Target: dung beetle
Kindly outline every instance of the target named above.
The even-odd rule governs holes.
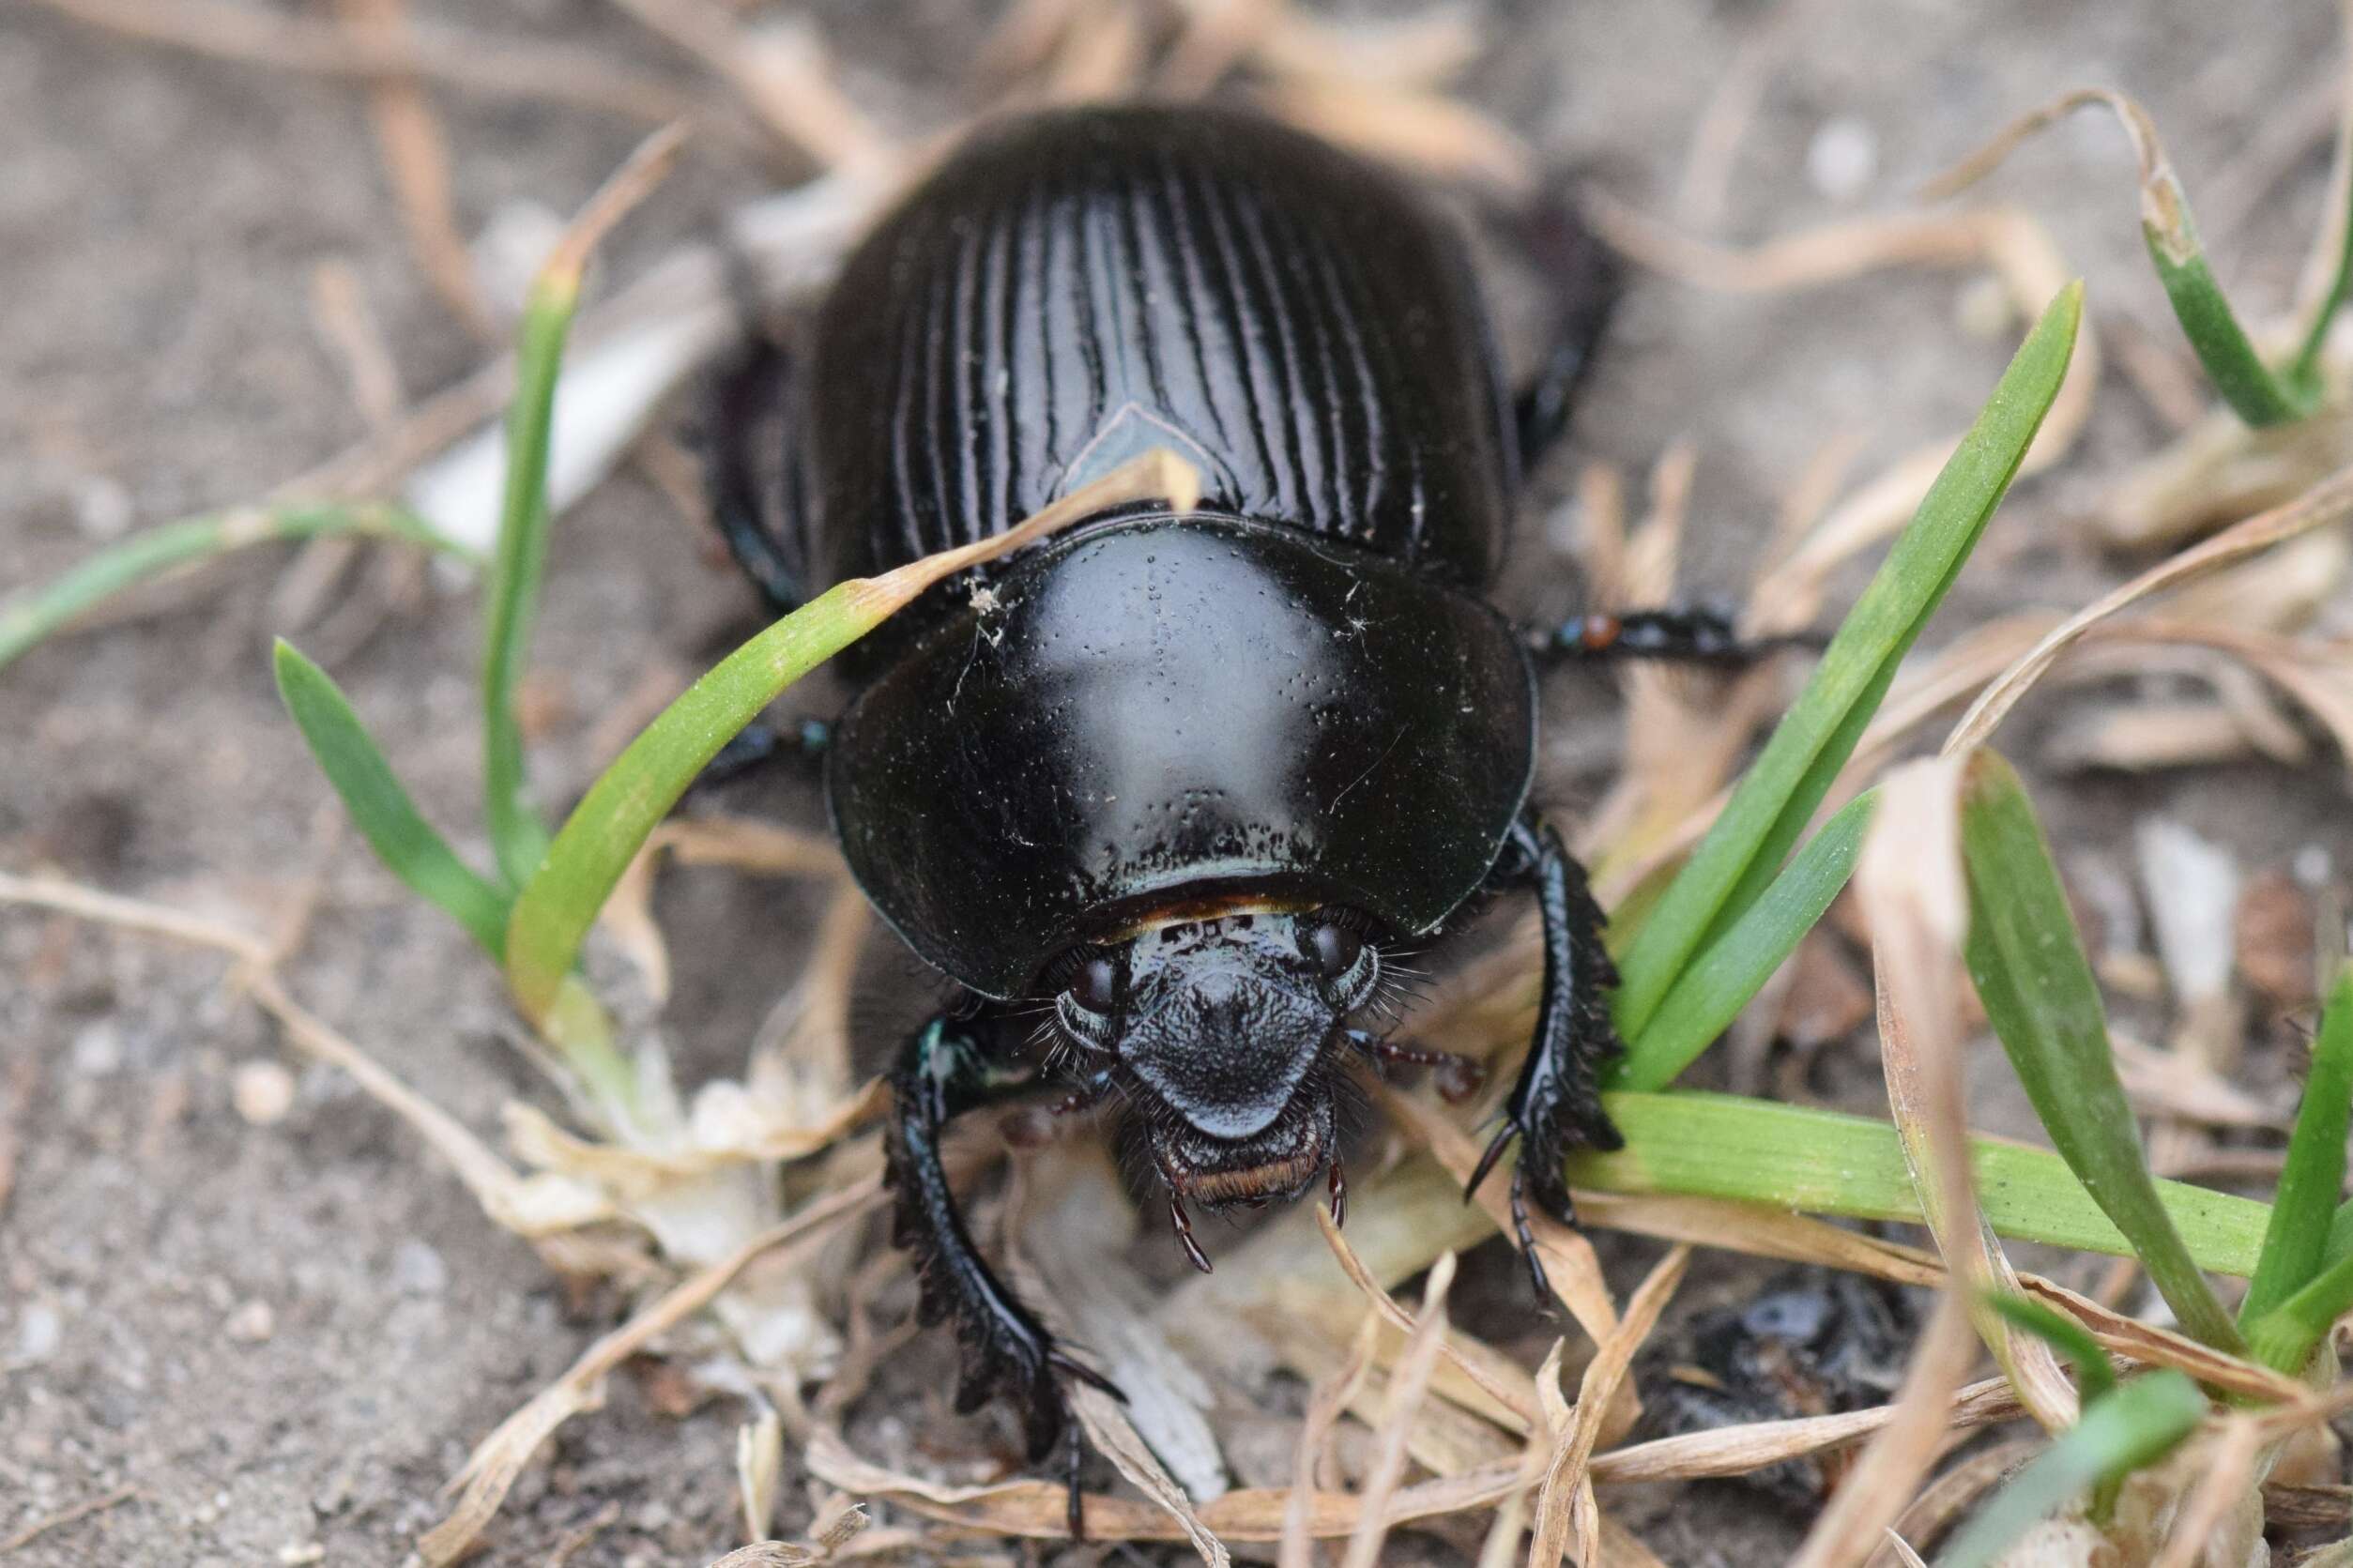
[[[955,151],[860,244],[796,343],[756,354],[721,380],[711,407],[714,510],[739,561],[780,611],[833,583],[996,534],[1153,447],[1174,449],[1202,475],[1199,510],[1125,506],[930,592],[845,659],[859,691],[824,747],[825,792],[843,852],[863,893],[914,952],[957,983],[959,1000],[914,1032],[896,1064],[889,1157],[899,1241],[916,1256],[925,1321],[955,1317],[965,1352],[959,1410],[1006,1393],[1021,1410],[1034,1464],[1070,1429],[1065,1380],[1110,1385],[1061,1347],[975,1249],[940,1163],[941,1131],[954,1117],[1052,1078],[1074,1085],[1062,1109],[1116,1098],[1138,1122],[1189,1256],[1205,1269],[1186,1211],[1292,1198],[1325,1172],[1337,1209],[1336,1100],[1352,1055],[1429,1058],[1350,1025],[1383,988],[1383,958],[1498,890],[1532,891],[1542,914],[1544,973],[1536,1034],[1472,1189],[1517,1137],[1511,1205],[1529,1266],[1527,1201],[1567,1220],[1565,1152],[1620,1143],[1597,1097],[1596,1068],[1613,1054],[1601,915],[1557,832],[1532,812],[1539,664],[1624,653],[1721,661],[1740,652],[1719,617],[1661,610],[1523,632],[1483,599],[1499,568],[1523,466],[1559,429],[1614,291],[1600,252],[1566,208],[1539,208],[1516,226],[1555,292],[1553,342],[1532,386],[1511,397],[1461,234],[1394,175],[1266,118],[1213,108],[1127,106],[1047,112],[996,125]],[[1076,1439],[1068,1447],[1073,1533],[1079,1528]]]

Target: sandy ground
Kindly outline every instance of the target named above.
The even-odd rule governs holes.
[[[16,1564],[394,1563],[437,1512],[435,1494],[478,1438],[609,1324],[612,1302],[567,1302],[526,1247],[492,1227],[403,1129],[332,1072],[300,1067],[290,1114],[251,1126],[230,1098],[240,1065],[286,1058],[214,955],[13,910],[0,913],[0,1102],[17,1165],[0,1226],[0,1535],[82,1502],[128,1495],[9,1556]],[[322,263],[354,267],[414,395],[462,375],[479,356],[422,285],[391,213],[359,97],[347,88],[130,45],[20,5],[0,21],[0,590],[49,578],[123,529],[261,495],[363,431],[307,302]],[[327,792],[273,697],[265,657],[280,555],[222,569],[132,623],[59,641],[0,677],[0,868],[53,864],[88,882],[264,926],[314,871]],[[2329,6],[1824,0],[1764,100],[1736,162],[1721,233],[1748,238],[1888,204],[2009,113],[2086,81],[2127,86],[2152,109],[2194,194],[2337,57]],[[1730,586],[1778,497],[1833,433],[1856,432],[1866,466],[1966,419],[2006,351],[1959,325],[1965,276],[1906,271],[1793,297],[1744,297],[1638,282],[1572,447],[1643,469],[1676,436],[1699,443],[1694,580]],[[1471,96],[1640,204],[1666,205],[1699,111],[1764,7],[1733,0],[1559,7],[1503,3]],[[658,492],[624,475],[563,525],[548,582],[535,686],[550,715],[540,780],[554,801],[586,782],[599,712],[659,668],[688,669],[753,623],[750,593],[705,558]],[[489,1136],[503,1100],[537,1091],[487,967],[346,837],[327,855],[318,917],[286,980],[300,997]],[[626,1375],[517,1489],[481,1561],[536,1564],[583,1523],[612,1511],[575,1568],[699,1563],[733,1546],[732,1408],[659,1415],[641,1378]],[[2314,844],[2353,865],[2353,828],[2333,761],[2300,776],[2267,767],[2042,781],[2070,875],[2122,877],[2135,815],[2169,813],[2266,868]],[[340,653],[334,668],[436,820],[476,820],[470,606],[444,595]],[[677,879],[663,906],[683,964],[668,1030],[687,1063],[726,1061],[778,993],[810,922],[789,893],[710,876]],[[2076,601],[2117,573],[2068,524],[2157,429],[2131,392],[2113,383],[2078,458],[2015,498],[1933,639],[1996,606]],[[2090,288],[2095,320],[2161,324],[2162,299],[2138,253],[2127,153],[2112,125],[2085,118],[2021,155],[2001,188],[2040,213]],[[635,139],[612,118],[442,93],[469,229],[518,199],[568,211]],[[819,7],[880,108],[936,119],[972,24],[958,5]],[[2210,234],[2226,284],[2264,302],[2285,298],[2319,200],[2324,149],[2315,145],[2239,230]],[[1696,1508],[1628,1498],[1624,1513],[1673,1563],[1771,1561],[1793,1527],[1759,1502],[1719,1492]],[[749,161],[706,148],[612,248],[617,278],[765,185]],[[672,62],[614,12],[575,0],[528,0],[484,17],[456,4],[419,6],[452,23],[568,35],[657,66]],[[1557,561],[1533,521],[1503,598],[1515,607],[1559,607]],[[1608,757],[1562,756],[1554,795],[1591,799]],[[940,1381],[950,1347],[935,1335],[909,1353],[901,1388]],[[2008,741],[2033,759],[2067,708],[2039,705]],[[1841,144],[1871,151],[1855,202],[1835,199]]]

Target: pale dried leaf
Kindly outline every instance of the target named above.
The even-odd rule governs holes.
[[[2151,568],[2070,617],[1981,693],[1943,744],[1946,754],[1960,754],[1979,746],[2063,652],[2097,626],[2145,599],[2224,568],[2306,533],[2353,516],[2353,467],[2341,470],[2291,502],[2240,522],[2218,535]]]
[[[1856,887],[1872,934],[1883,1048],[1895,1108],[1921,1200],[1959,1280],[1950,1277],[1916,1347],[1887,1424],[1864,1451],[1812,1526],[1795,1560],[1803,1568],[1847,1568],[1868,1557],[1925,1477],[1945,1438],[1950,1402],[1972,1356],[1969,1270],[1986,1270],[1998,1249],[1984,1244],[1969,1171],[1959,1058],[1956,956],[1967,920],[1957,832],[1959,764],[1948,761],[1914,764],[1889,777],[1859,857]]]
[[[1536,1403],[1525,1376],[1516,1365],[1469,1337],[1449,1332],[1442,1337],[1442,1354],[1474,1384],[1518,1421],[1520,1431],[1532,1428],[1536,1419]],[[1311,1210],[1332,1255],[1353,1284],[1366,1295],[1376,1312],[1399,1330],[1411,1333],[1415,1319],[1383,1289],[1347,1241],[1326,1210],[1316,1208]]]
[[[1308,1530],[1310,1499],[1315,1495],[1318,1461],[1342,1411],[1353,1401],[1368,1369],[1380,1324],[1379,1313],[1367,1310],[1346,1360],[1329,1376],[1318,1381],[1311,1393],[1294,1448],[1293,1483],[1286,1500],[1277,1561],[1280,1568],[1316,1568]]]
[[[693,1275],[587,1349],[566,1373],[512,1415],[477,1447],[451,1484],[464,1487],[460,1499],[450,1515],[418,1542],[419,1554],[435,1568],[466,1556],[536,1450],[565,1420],[600,1403],[605,1376],[646,1345],[711,1302],[749,1265],[781,1246],[802,1248],[827,1239],[836,1226],[879,1203],[881,1194],[880,1179],[874,1177],[814,1203],[785,1223],[745,1241],[728,1256]]]
[[[2262,1550],[2262,1514],[2258,1490],[2257,1460],[2263,1439],[2262,1429],[2254,1421],[2241,1417],[2225,1420],[2219,1439],[2197,1453],[2198,1480],[2175,1519],[2169,1538],[2150,1568],[2257,1568],[2269,1560]]]
[[[1523,142],[1501,123],[1459,100],[1403,87],[1370,95],[1352,85],[1293,77],[1261,87],[1257,97],[1273,114],[1341,145],[1435,179],[1484,187],[1513,196],[1526,196],[1536,190],[1535,159]]]
[[[1409,1430],[1420,1408],[1442,1348],[1446,1327],[1445,1298],[1457,1270],[1454,1253],[1442,1254],[1426,1277],[1423,1301],[1406,1350],[1389,1388],[1380,1425],[1375,1432],[1373,1457],[1365,1482],[1360,1518],[1342,1560],[1342,1568],[1376,1568],[1386,1536],[1390,1508],[1405,1471]]]
[[[1634,1355],[1652,1332],[1681,1279],[1691,1255],[1688,1245],[1671,1247],[1629,1300],[1624,1317],[1583,1372],[1578,1400],[1548,1459],[1538,1497],[1536,1539],[1528,1559],[1530,1568],[1557,1568],[1567,1547],[1572,1512],[1581,1515],[1578,1560],[1585,1564],[1597,1560],[1598,1522],[1593,1505],[1587,1467],[1602,1432],[1604,1417],[1631,1367]]]
[[[765,1537],[773,1519],[784,1466],[782,1420],[773,1408],[763,1409],[756,1421],[740,1425],[737,1435],[736,1458],[738,1491],[747,1535],[756,1540]]]

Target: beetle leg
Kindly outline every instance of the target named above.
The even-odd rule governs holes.
[[[1540,1296],[1550,1297],[1548,1282],[1533,1247],[1526,1211],[1528,1199],[1564,1224],[1574,1218],[1562,1162],[1574,1148],[1619,1149],[1623,1140],[1600,1106],[1597,1069],[1623,1051],[1611,1021],[1605,995],[1617,977],[1599,936],[1605,922],[1586,886],[1585,876],[1554,830],[1524,814],[1513,826],[1492,878],[1503,885],[1528,888],[1536,893],[1542,923],[1544,965],[1536,1029],[1529,1053],[1505,1110],[1505,1124],[1483,1154],[1466,1187],[1466,1201],[1516,1138],[1521,1147],[1511,1179],[1512,1215],[1531,1277]]]
[[[1522,639],[1541,666],[1626,659],[1645,659],[1732,668],[1747,665],[1776,650],[1791,647],[1821,647],[1823,639],[1810,632],[1754,639],[1742,639],[1730,617],[1710,608],[1685,607],[1572,617],[1556,626],[1525,629]]]
[[[981,1031],[987,1020],[940,1017],[923,1026],[906,1046],[892,1077],[895,1104],[888,1152],[888,1176],[897,1196],[893,1241],[913,1253],[924,1324],[954,1317],[965,1362],[955,1407],[968,1413],[1001,1392],[1021,1410],[1030,1461],[1041,1463],[1067,1433],[1073,1419],[1062,1378],[1072,1378],[1123,1398],[1111,1382],[1064,1351],[1031,1311],[995,1276],[970,1239],[940,1156],[940,1135],[953,1117],[984,1104],[1006,1083],[993,1074]],[[1075,1535],[1081,1521],[1075,1459],[1070,1473],[1070,1516]]]
[[[818,775],[833,735],[831,722],[806,717],[787,729],[763,720],[756,720],[727,741],[689,785],[690,791],[728,784],[780,759],[795,764],[813,779]]]
[[[1172,1187],[1169,1193],[1169,1212],[1172,1227],[1192,1265],[1202,1274],[1214,1272],[1214,1267],[1199,1244],[1195,1237],[1190,1217],[1181,1194]]]
[[[1377,1062],[1434,1069],[1437,1091],[1448,1104],[1460,1104],[1474,1096],[1487,1080],[1485,1064],[1455,1053],[1402,1044],[1361,1029],[1348,1029],[1344,1034],[1351,1043]]]
[[[1517,394],[1512,410],[1520,475],[1531,473],[1566,431],[1578,391],[1588,372],[1620,291],[1620,270],[1612,253],[1597,239],[1566,200],[1549,197],[1505,221],[1504,226],[1552,298],[1548,332],[1549,346],[1533,377]]]
[[[712,519],[736,562],[780,617],[806,600],[786,535],[793,529],[790,514],[802,498],[789,419],[795,383],[793,358],[781,344],[761,337],[710,381],[704,399],[701,436]]]

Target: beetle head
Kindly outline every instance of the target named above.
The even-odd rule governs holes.
[[[1254,910],[1150,926],[1120,946],[1080,950],[1068,960],[1054,1004],[1061,1031],[1083,1051],[1112,1056],[1132,1100],[1145,1112],[1152,1155],[1176,1199],[1195,1198],[1213,1210],[1295,1196],[1336,1152],[1335,1103],[1347,1016],[1372,997],[1380,963],[1358,917],[1327,908],[1305,913]]]

